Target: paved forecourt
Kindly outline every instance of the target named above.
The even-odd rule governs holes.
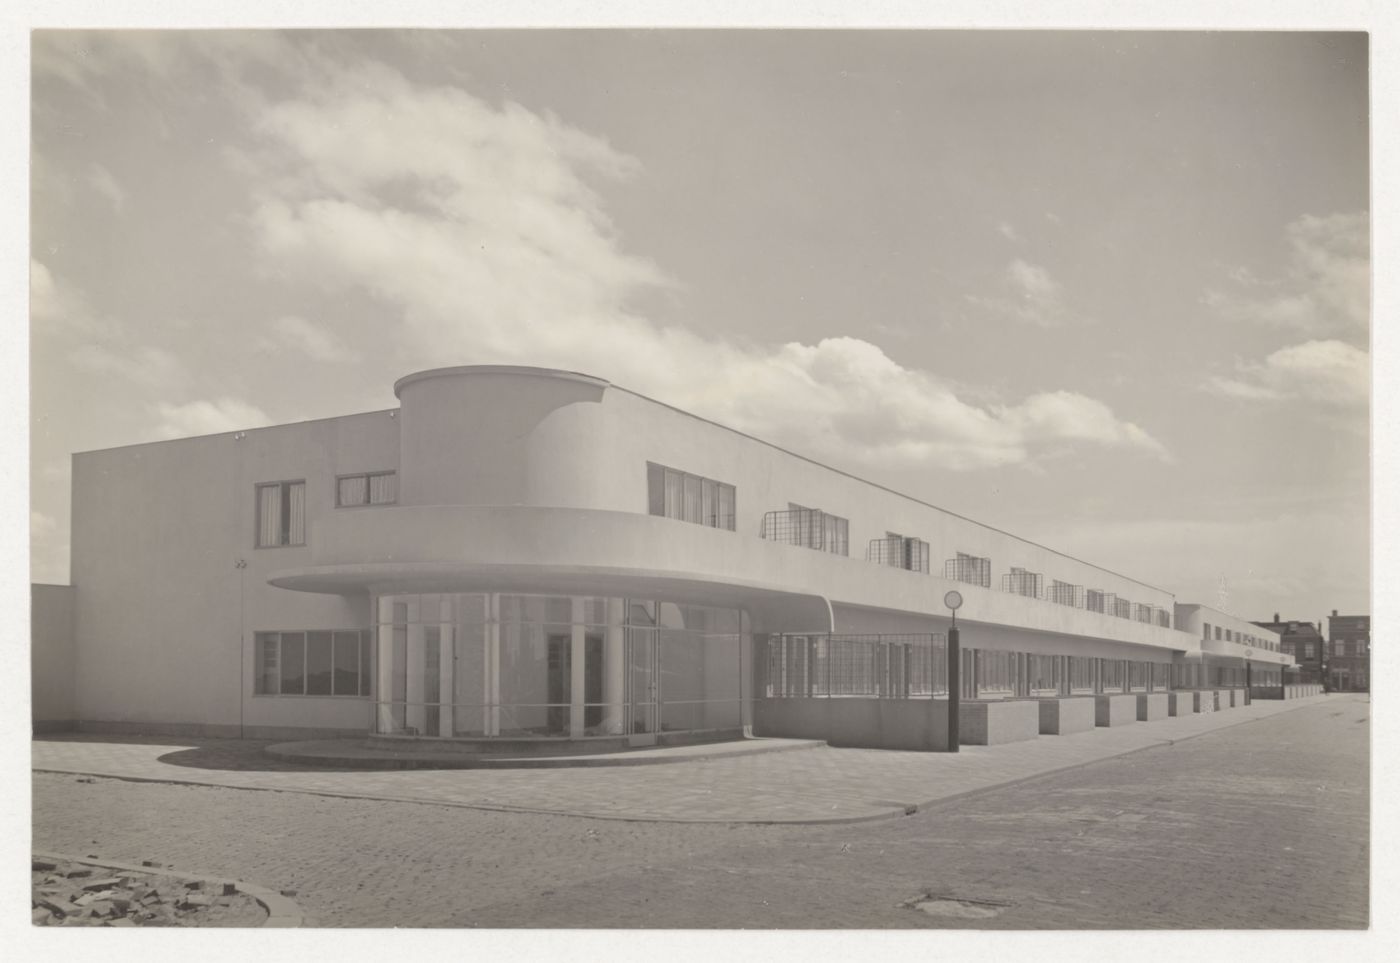
[[[959,753],[927,753],[821,747],[799,751],[695,758],[685,763],[623,767],[497,770],[317,771],[254,766],[241,769],[172,764],[161,758],[190,752],[190,743],[84,741],[81,735],[35,740],[31,764],[35,770],[164,782],[610,819],[681,822],[792,823],[848,822],[902,815],[919,806],[1128,753],[1161,746],[1324,702],[1327,695],[1290,701],[1257,701],[1249,706],[993,746],[964,746]]]

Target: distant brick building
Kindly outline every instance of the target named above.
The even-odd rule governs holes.
[[[1330,688],[1339,691],[1369,691],[1370,645],[1370,619],[1369,615],[1339,616],[1337,610],[1333,610],[1328,621],[1328,680]]]
[[[1275,612],[1273,622],[1259,621],[1252,623],[1277,633],[1281,638],[1281,649],[1283,653],[1293,656],[1299,667],[1299,683],[1327,683],[1326,672],[1327,654],[1325,641],[1320,631],[1320,622],[1316,625],[1310,622],[1291,620],[1280,620],[1279,614]]]

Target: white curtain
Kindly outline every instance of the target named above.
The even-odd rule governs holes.
[[[305,543],[305,484],[301,482],[289,484],[289,517],[287,530],[288,534],[287,545],[301,545]]]
[[[341,506],[356,506],[366,504],[367,495],[366,476],[351,476],[339,479],[338,486],[337,504]]]
[[[258,487],[258,509],[259,517],[258,546],[263,548],[280,545],[281,518],[280,507],[280,485],[273,484]]]
[[[683,518],[683,474],[667,469],[665,473],[665,490],[664,505],[665,517],[678,519]]]
[[[368,500],[370,504],[388,504],[396,502],[397,489],[395,473],[388,473],[369,476]]]

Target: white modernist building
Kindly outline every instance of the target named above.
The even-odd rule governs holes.
[[[742,733],[810,731],[798,705],[938,702],[945,694],[946,591],[962,592],[963,699],[983,702],[1277,686],[1289,659],[1271,632],[1198,605],[1179,605],[1171,593],[926,504],[587,375],[536,368],[477,366],[423,371],[397,381],[398,409],[79,454],[73,459],[72,588],[35,588],[36,724],[265,737],[355,733],[462,739],[617,740],[631,744]],[[851,723],[835,737],[859,744],[911,744],[867,729],[914,724],[891,719]]]

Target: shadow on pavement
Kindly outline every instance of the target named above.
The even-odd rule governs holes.
[[[161,763],[189,769],[271,772],[321,772],[354,771],[353,767],[311,765],[275,758],[265,753],[264,748],[278,740],[242,740],[234,739],[175,737],[152,735],[127,735],[71,733],[36,735],[34,742],[83,743],[136,746],[180,747],[155,757]]]

